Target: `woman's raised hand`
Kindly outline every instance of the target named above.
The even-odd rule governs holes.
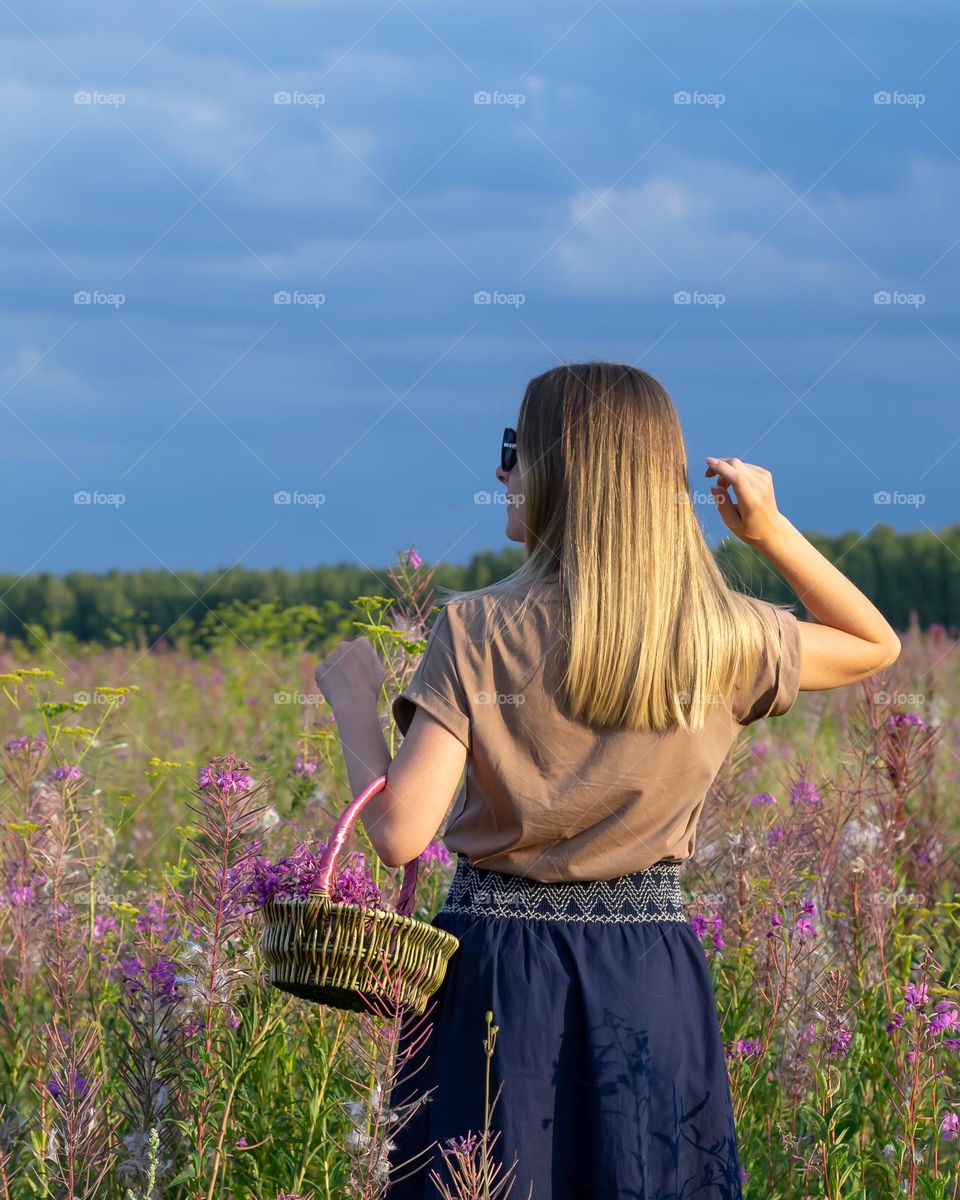
[[[376,697],[385,678],[384,671],[376,651],[370,641],[363,637],[350,640],[343,640],[320,662],[315,671],[315,680],[323,696],[333,708],[354,697],[369,694]]]
[[[743,542],[759,546],[769,543],[775,536],[783,519],[777,508],[771,472],[763,467],[743,462],[737,458],[715,458],[707,457],[706,477],[717,476],[719,482],[711,487],[719,513],[728,529]],[[735,489],[736,499],[732,499],[727,489],[732,484]]]

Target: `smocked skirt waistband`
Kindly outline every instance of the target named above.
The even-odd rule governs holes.
[[[440,913],[467,913],[480,916],[518,917],[533,920],[578,921],[609,923],[656,921],[686,921],[680,879],[681,862],[661,861],[645,869],[608,880],[547,882],[473,866],[465,855],[458,853],[456,870]]]

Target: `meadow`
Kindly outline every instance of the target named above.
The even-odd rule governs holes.
[[[259,949],[262,919],[251,899],[255,863],[302,856],[323,843],[350,797],[332,718],[312,682],[318,654],[286,634],[281,613],[255,619],[237,609],[210,646],[90,646],[39,631],[0,650],[0,1197],[141,1200],[319,1200],[383,1196],[386,1147],[395,1116],[385,1107],[396,1047],[396,1027],[373,1014],[343,1012],[290,997],[266,984]],[[904,630],[901,659],[883,676],[828,693],[802,694],[791,714],[744,731],[711,790],[683,884],[715,985],[735,1106],[746,1196],[753,1200],[955,1198],[960,1192],[960,890],[958,792],[960,704],[953,640],[942,626]],[[348,611],[357,632],[372,638],[389,670],[381,714],[391,740],[388,702],[413,671],[433,614],[430,573],[409,553],[390,576],[398,599],[360,597]],[[491,1148],[480,1130],[463,1131],[435,1194],[453,1198],[501,1194],[483,1179]],[[393,905],[401,874],[380,864],[358,823],[342,894]],[[428,920],[441,903],[454,866],[436,841],[422,859],[415,914]]]

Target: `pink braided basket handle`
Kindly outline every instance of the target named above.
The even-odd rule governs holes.
[[[355,797],[340,816],[327,843],[320,865],[318,882],[311,890],[311,894],[322,894],[329,895],[338,856],[360,813],[369,800],[386,786],[388,776],[382,775],[373,781]],[[403,881],[395,910],[399,915],[410,916],[413,912],[419,857],[405,864]]]

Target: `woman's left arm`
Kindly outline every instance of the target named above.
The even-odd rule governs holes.
[[[316,668],[315,681],[334,712],[353,796],[379,776],[387,774],[387,785],[365,805],[359,817],[380,859],[389,867],[398,867],[418,857],[433,839],[442,822],[462,776],[468,754],[465,746],[420,706],[397,753],[392,759],[380,724],[377,701],[385,676],[375,650],[366,638],[342,641]]]

